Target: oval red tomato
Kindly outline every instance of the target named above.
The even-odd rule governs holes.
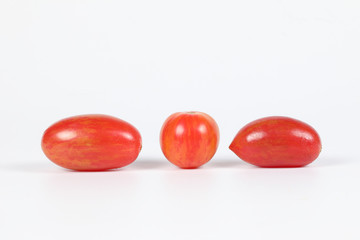
[[[286,117],[267,117],[252,122],[248,124],[239,131],[229,147],[234,153],[246,162],[262,167],[299,167],[304,166],[314,161],[320,153],[321,149],[321,143],[319,135],[317,133],[312,127],[305,123],[298,120]]]
[[[42,148],[46,156],[52,161],[58,165],[69,169],[85,171],[97,171],[118,168],[125,166],[133,162],[137,157],[141,149],[141,136],[137,129],[130,124],[120,119],[105,115],[82,115],[64,119],[50,126],[44,133],[42,140]]]
[[[181,168],[189,169],[198,167],[209,161],[214,155],[217,149],[219,140],[219,130],[215,121],[207,114],[199,112],[184,112],[182,113],[176,113],[171,115],[165,122],[162,127],[160,135],[160,142],[161,148],[166,158],[172,163]]]

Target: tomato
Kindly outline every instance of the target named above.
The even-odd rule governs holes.
[[[314,161],[320,153],[321,149],[321,143],[319,135],[312,127],[305,123],[298,120],[286,117],[267,117],[265,118],[259,119],[248,124],[239,131],[232,142],[229,148],[240,158],[247,162],[260,167],[302,167]]]
[[[179,113],[175,113],[168,117],[162,127],[160,135],[160,143],[162,151],[167,159],[172,163],[180,168],[189,169],[196,168],[208,162],[214,155],[217,149],[219,141],[219,130],[217,125],[213,118],[206,114],[201,112],[181,112]]]
[[[133,162],[137,157],[141,149],[141,136],[137,129],[130,124],[120,119],[105,115],[82,115],[64,119],[50,126],[44,133],[42,140],[42,147],[43,151],[48,158],[56,164],[65,168],[83,171],[97,171],[118,168],[125,166]]]

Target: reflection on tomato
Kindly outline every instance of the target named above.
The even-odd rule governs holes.
[[[305,123],[298,120],[286,117],[268,117],[259,119],[248,124],[239,131],[231,144],[229,148],[238,156],[245,161],[254,165],[262,167],[299,167],[304,166],[314,161],[320,153],[321,149],[321,143],[319,135],[317,133],[312,127]]]
[[[166,120],[162,127],[160,135],[160,142],[161,148],[166,158],[172,163],[181,168],[189,169],[198,167],[209,161],[214,155],[217,149],[219,141],[219,130],[215,121],[207,114],[199,112],[182,112],[173,114]]]
[[[137,129],[130,124],[120,119],[105,115],[82,115],[64,119],[50,126],[44,133],[42,140],[42,148],[46,156],[52,161],[58,165],[70,169],[84,171],[97,171],[118,168],[125,166],[133,162],[137,157],[141,149],[141,136]]]

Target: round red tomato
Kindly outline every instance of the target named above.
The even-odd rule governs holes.
[[[201,112],[184,112],[182,113],[176,113],[167,118],[161,129],[160,138],[160,142],[161,148],[166,158],[172,163],[181,168],[189,169],[198,167],[209,161],[214,155],[217,149],[219,140],[219,130],[217,125],[213,118],[206,114]]]
[[[286,117],[267,117],[252,122],[248,124],[239,131],[229,147],[234,153],[246,162],[262,167],[299,167],[304,166],[314,161],[320,153],[321,149],[321,143],[319,135],[317,133],[312,127],[305,123],[298,120]]]
[[[42,140],[42,148],[46,156],[52,161],[58,165],[70,169],[84,171],[97,171],[118,168],[125,166],[133,162],[137,157],[141,149],[141,136],[137,129],[130,124],[120,119],[105,115],[82,115],[64,119],[50,126],[44,133]]]

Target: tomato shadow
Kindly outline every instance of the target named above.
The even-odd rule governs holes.
[[[358,164],[360,163],[360,159],[355,157],[347,156],[326,156],[322,157],[320,156],[319,158],[309,165],[309,167],[329,167],[342,166],[352,164]]]
[[[155,158],[146,158],[144,159],[138,159],[134,162],[129,165],[122,168],[106,170],[79,171],[76,170],[66,169],[50,162],[51,161],[31,161],[14,163],[4,164],[0,164],[0,170],[10,172],[33,173],[41,174],[42,173],[52,174],[57,173],[75,173],[79,174],[84,173],[90,173],[113,172],[124,172],[138,170],[158,170],[156,169],[167,170],[165,169],[172,170],[177,168],[165,159]]]
[[[7,164],[0,164],[0,170],[11,172],[34,173],[44,173],[51,174],[68,173],[111,172],[124,172],[142,170],[155,170],[170,171],[179,170],[188,171],[206,169],[208,170],[223,169],[275,169],[273,168],[260,168],[247,163],[237,158],[216,157],[201,167],[196,169],[181,169],[172,164],[164,158],[158,157],[160,158],[140,158],[128,166],[121,168],[108,170],[94,171],[78,171],[66,169],[58,166],[48,161],[34,161],[22,162]],[[320,157],[309,165],[301,168],[312,168],[335,167],[350,165],[360,164],[360,159],[355,157],[326,156]]]
[[[214,169],[235,168],[247,166],[246,167],[252,166],[239,159],[229,158],[223,158],[215,158],[209,161],[209,162],[198,168],[188,169],[183,169],[178,167],[174,165],[164,158],[142,158],[137,160],[129,166],[125,168],[135,170],[167,170],[172,171],[176,170],[187,171],[193,171],[205,169]]]
[[[221,158],[216,158],[210,161],[205,165],[204,164],[203,168],[212,169],[212,168],[217,169],[225,169],[229,168],[233,169],[240,168],[248,168],[249,166],[250,165],[246,163],[240,159],[234,158],[225,158],[219,157]]]
[[[2,165],[0,165],[0,170],[4,170],[10,172],[34,173],[40,174],[43,173],[51,174],[66,173],[80,173],[99,172],[112,172],[121,171],[124,169],[112,169],[108,170],[90,171],[77,171],[69,169],[66,169],[51,163],[52,162],[40,162],[39,161],[35,162],[17,163]]]
[[[165,159],[163,158],[143,158],[136,160],[136,161],[124,169],[135,170],[146,170],[157,169],[162,170],[166,169],[170,170],[174,169],[175,166],[173,165]]]
[[[349,156],[323,156],[325,157],[320,156],[320,157],[310,164],[306,166],[286,167],[258,167],[250,164],[238,158],[217,158],[212,160],[203,167],[210,168],[229,168],[254,169],[296,169],[311,168],[334,167],[349,165],[360,164],[360,158]]]

